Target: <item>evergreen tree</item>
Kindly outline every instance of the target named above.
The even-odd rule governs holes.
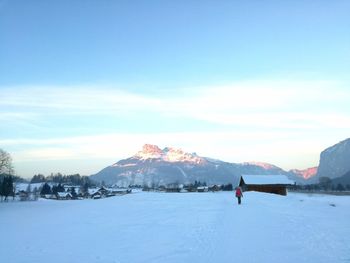
[[[43,195],[51,194],[52,193],[51,188],[46,182],[43,186],[41,191],[40,194],[40,195],[44,196]]]
[[[64,187],[60,182],[57,187],[57,192],[65,192],[65,188]]]
[[[75,190],[75,187],[72,187],[71,190],[71,194],[73,199],[76,199],[77,198],[77,194]]]
[[[8,196],[13,196],[14,199],[15,191],[14,193],[13,181],[12,176],[7,176],[5,177],[4,177],[0,188],[1,196],[3,196],[5,197],[4,200],[7,201]]]
[[[339,183],[336,188],[337,191],[344,191],[345,189],[345,187],[341,184]]]
[[[52,194],[55,194],[56,195],[58,191],[57,188],[59,188],[55,185],[53,185],[52,188]]]

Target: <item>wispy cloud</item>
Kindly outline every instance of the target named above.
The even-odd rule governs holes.
[[[229,85],[201,87],[192,87],[190,91],[183,90],[180,95],[173,94],[169,97],[159,96],[149,96],[122,91],[121,89],[109,87],[90,86],[82,87],[26,87],[2,90],[3,98],[0,103],[0,109],[7,111],[11,108],[29,111],[28,116],[33,114],[47,116],[51,114],[60,115],[104,115],[117,116],[144,113],[154,114],[160,118],[182,117],[204,121],[216,124],[263,127],[299,128],[301,127],[310,128],[319,126],[332,128],[335,123],[338,127],[349,128],[349,108],[343,113],[342,105],[350,99],[350,94],[343,89],[339,83],[328,81],[277,81],[250,81],[233,83]],[[26,114],[13,112],[13,119],[24,118]],[[324,118],[320,116],[327,113],[328,118]],[[340,120],[336,123],[334,119]]]
[[[245,81],[232,83],[228,85],[196,87],[189,89],[182,89],[178,94],[173,90],[169,96],[161,94],[146,95],[142,93],[133,93],[109,86],[41,87],[20,87],[2,88],[0,104],[0,126],[17,131],[21,129],[39,131],[49,124],[65,134],[61,136],[50,134],[51,130],[45,130],[45,136],[0,136],[0,146],[10,150],[16,162],[29,162],[41,160],[82,160],[122,158],[132,155],[145,143],[154,143],[163,146],[181,147],[189,151],[197,151],[203,155],[235,162],[253,160],[272,162],[285,168],[301,168],[317,164],[319,152],[326,147],[347,137],[350,126],[350,94],[343,84],[330,81],[316,81],[267,80],[263,81]],[[120,132],[102,132],[94,125],[99,119],[107,117],[113,120],[128,119],[131,115],[134,122],[145,120],[142,125],[147,125],[147,119],[150,115],[156,124],[151,127],[138,126],[139,130],[128,134],[128,125]],[[175,132],[162,126],[166,121],[176,122],[183,119],[202,123],[200,128],[189,130],[185,125],[178,127],[181,132]],[[72,125],[77,135],[67,135]],[[89,134],[85,132],[86,127],[91,127]],[[82,124],[79,120],[83,118],[88,121]],[[64,122],[69,117],[69,124]]]

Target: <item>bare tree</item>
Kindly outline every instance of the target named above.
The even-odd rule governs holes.
[[[12,159],[10,155],[10,154],[5,151],[1,149],[0,150],[0,174],[12,174],[13,172]]]

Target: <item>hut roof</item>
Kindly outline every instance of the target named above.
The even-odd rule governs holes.
[[[294,184],[294,181],[293,181],[289,179],[284,175],[242,175],[243,181],[244,179],[245,184],[250,184],[269,185],[279,184],[282,185],[289,185]]]

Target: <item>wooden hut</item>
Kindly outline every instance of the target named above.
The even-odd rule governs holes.
[[[255,191],[283,195],[287,195],[287,186],[290,186],[294,184],[294,182],[290,180],[284,175],[242,175],[240,179],[239,185],[243,190],[244,191]]]

